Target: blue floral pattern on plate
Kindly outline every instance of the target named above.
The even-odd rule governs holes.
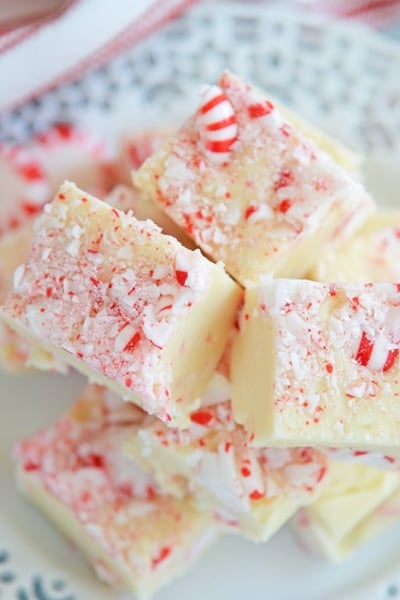
[[[6,550],[0,548],[0,599],[31,600],[77,600],[76,596],[68,591],[66,582],[59,578],[54,578],[49,581],[39,574],[32,575],[28,585],[21,585],[18,580],[18,574],[13,566],[11,553]]]

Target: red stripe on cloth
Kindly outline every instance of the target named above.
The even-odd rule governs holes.
[[[373,26],[378,27],[390,24],[391,20],[400,14],[400,4],[399,0],[353,0],[350,2],[347,0],[333,0],[323,1],[321,0],[311,5],[310,10],[343,18],[358,19],[366,22]]]
[[[47,17],[38,23],[31,25],[27,25],[12,31],[7,31],[3,33],[0,33],[0,54],[4,53],[23,41],[24,41],[36,33],[43,27],[47,25],[67,12],[79,0],[69,0],[61,6],[59,10],[53,12]]]
[[[200,0],[158,0],[143,15],[129,25],[96,51],[87,56],[53,80],[46,83],[5,108],[6,111],[12,111],[24,104],[65,83],[77,79],[87,71],[103,65],[122,52],[138,43],[153,32],[181,14],[190,6],[194,4]]]
[[[352,7],[350,3],[347,6],[342,12],[343,16],[352,17],[356,17],[365,16],[369,13],[380,11],[390,6],[399,7],[399,0],[375,0],[371,1],[364,2],[357,6]]]
[[[36,26],[26,26],[19,29],[10,32],[4,33],[0,35],[0,53],[3,52],[19,43],[21,41],[27,38],[30,34],[30,33],[36,29]]]

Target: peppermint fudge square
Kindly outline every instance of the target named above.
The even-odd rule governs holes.
[[[4,323],[0,321],[0,367],[8,372],[23,372],[29,369],[35,369],[65,373],[67,369],[67,365],[61,361],[57,361],[53,355],[41,347],[39,343],[29,340],[19,335]],[[28,217],[24,223],[0,237],[0,304],[12,288],[14,272],[18,266],[26,261],[32,244],[34,233],[34,219]],[[193,243],[161,210],[156,204],[148,201],[138,192],[131,187],[122,184],[115,187],[105,198],[105,202],[124,212],[131,210],[138,220],[151,219],[163,229],[164,233],[176,237],[180,233],[179,241],[188,247],[194,248]]]
[[[135,185],[161,206],[170,217],[176,221],[204,252],[216,261],[223,261],[228,272],[245,287],[258,284],[268,272],[280,277],[300,277],[307,273],[323,247],[349,237],[373,209],[374,203],[362,186],[356,182],[330,156],[283,118],[274,104],[263,94],[227,71],[223,73],[217,85],[209,88],[198,111],[142,165],[133,176]]]
[[[364,465],[348,464],[333,462],[330,472],[330,476],[320,495],[314,503],[300,509],[293,519],[293,524],[303,546],[312,553],[323,555],[333,561],[340,561],[347,557],[361,545],[378,534],[400,517],[399,489],[400,479],[399,473],[390,473]]]
[[[294,514],[298,507],[312,502],[323,488],[329,472],[330,460],[321,452],[312,448],[271,448],[257,449],[248,447],[248,437],[242,427],[234,422],[230,402],[230,391],[225,378],[217,371],[202,397],[202,406],[191,414],[189,427],[183,430],[166,426],[154,417],[146,416],[135,432],[126,438],[125,449],[135,462],[153,474],[162,489],[177,497],[191,495],[196,506],[214,514],[216,519],[230,531],[257,541],[266,541]]]
[[[147,599],[161,587],[186,571],[204,551],[219,536],[219,528],[207,513],[196,511],[187,499],[178,500],[161,493],[153,478],[124,456],[121,450],[124,439],[142,417],[142,411],[133,405],[114,399],[98,386],[89,386],[66,414],[49,427],[18,443],[15,452],[18,482],[21,490],[85,555],[101,579],[112,585],[130,590],[138,599]]]
[[[49,352],[43,349],[39,343],[30,341],[19,335],[5,323],[0,321],[0,368],[9,372],[22,372],[32,368],[55,371],[65,373],[67,369],[65,364],[57,359]],[[1,304],[12,288],[14,271],[27,258],[33,239],[33,220],[31,219],[24,224],[0,237],[0,302]]]
[[[68,367],[63,361],[56,360],[52,354],[42,348],[40,344],[19,335],[7,325],[0,321],[0,367],[7,371],[15,373],[35,369],[65,373]],[[13,282],[13,274],[18,266],[26,261],[32,244],[34,233],[34,219],[28,217],[24,223],[0,237],[0,304],[12,288]],[[164,232],[175,237],[180,233],[179,241],[188,247],[194,248],[193,243],[161,210],[156,204],[148,201],[138,192],[131,187],[124,185],[118,185],[104,198],[107,203],[125,212],[131,209],[138,220],[151,219],[162,228]]]
[[[341,447],[362,450],[372,449],[390,455],[399,453],[400,443],[400,378],[399,359],[400,337],[400,285],[391,283],[361,284],[346,283],[331,284],[300,280],[284,280],[272,280],[257,288],[246,290],[245,303],[239,319],[239,331],[233,342],[231,368],[233,414],[236,421],[244,425],[256,446],[316,446]]]
[[[187,422],[189,413],[198,406],[199,398],[221,357],[243,292],[224,271],[222,266],[213,264],[198,251],[188,250],[172,237],[164,235],[151,221],[140,222],[130,213],[126,214],[86,194],[67,181],[38,220],[32,248],[27,262],[16,270],[13,291],[6,300],[1,312],[5,321],[19,332],[38,340],[44,347],[94,380],[109,386],[126,399],[135,402],[147,411],[172,424],[181,425]]]
[[[333,250],[325,252],[321,255],[308,275],[312,279],[319,281],[380,282],[400,282],[400,211],[392,210],[379,210],[367,219],[354,236]]]

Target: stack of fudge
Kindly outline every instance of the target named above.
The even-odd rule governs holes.
[[[379,211],[357,177],[357,157],[228,71],[203,93],[198,110],[178,130],[147,146],[148,159],[134,164],[133,187],[120,186],[107,195],[114,171],[106,162],[97,173],[100,150],[96,143],[85,143],[83,152],[96,160],[84,191],[67,180],[50,201],[0,238],[1,362],[6,369],[39,368],[67,373],[70,366],[84,374],[90,382],[70,410],[49,428],[19,442],[15,450],[18,483],[23,493],[81,548],[101,578],[145,598],[185,570],[222,534],[236,533],[258,542],[266,541],[291,518],[304,546],[336,560],[346,555],[400,518],[400,407],[399,400],[400,282],[400,213]],[[70,130],[57,129],[55,139],[74,141]],[[70,148],[61,152],[61,166],[76,157]]]

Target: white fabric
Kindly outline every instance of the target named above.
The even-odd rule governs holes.
[[[61,16],[36,28],[34,32],[2,52],[0,46],[0,80],[2,84],[0,94],[0,111],[17,105],[55,85],[78,74],[86,68],[113,55],[121,47],[135,41],[134,23],[140,23],[141,33],[147,34],[155,27],[166,20],[173,11],[189,3],[182,0],[125,0],[80,0],[73,3]],[[150,21],[147,25],[141,17]]]

